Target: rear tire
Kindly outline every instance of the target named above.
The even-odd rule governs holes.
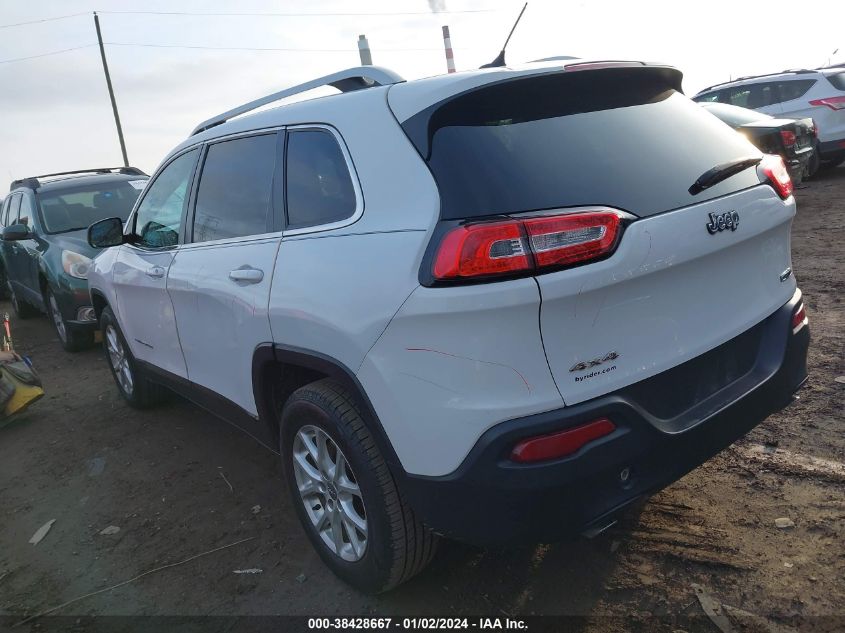
[[[131,407],[139,409],[147,409],[163,401],[167,393],[165,388],[149,380],[140,369],[129,348],[110,307],[106,307],[103,311],[100,320],[100,324],[103,336],[103,345],[107,363],[121,395]]]
[[[38,310],[30,304],[18,298],[11,283],[7,277],[6,282],[6,287],[10,302],[11,302],[14,314],[19,318],[23,320],[38,316]]]
[[[67,352],[76,352],[89,347],[93,345],[94,338],[93,331],[75,329],[65,322],[60,310],[54,294],[49,287],[45,290],[44,299],[48,315],[61,345]]]
[[[363,419],[360,408],[354,395],[342,385],[330,379],[324,379],[305,386],[293,393],[283,408],[281,419],[280,452],[292,500],[307,536],[325,564],[339,577],[357,589],[369,593],[380,593],[396,587],[421,571],[433,559],[439,539],[424,526],[401,496],[390,471]],[[320,440],[324,451],[318,456]],[[366,531],[355,528],[362,524]]]
[[[825,170],[833,169],[837,167],[845,161],[845,152],[833,155],[832,158],[823,160],[821,162],[820,169]]]

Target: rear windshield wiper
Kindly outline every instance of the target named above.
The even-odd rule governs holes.
[[[744,170],[761,162],[762,157],[755,157],[738,159],[717,165],[702,174],[689,189],[690,195],[695,195],[708,188]]]

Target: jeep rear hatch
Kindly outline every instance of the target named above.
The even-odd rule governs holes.
[[[547,361],[564,402],[572,405],[626,387],[674,367],[727,343],[763,320],[791,298],[796,287],[790,269],[789,230],[795,208],[783,166],[773,174],[769,157],[758,165],[761,154],[748,141],[679,92],[679,74],[657,66],[562,72],[507,80],[481,86],[434,104],[403,122],[404,129],[430,167],[441,193],[441,218],[419,276],[426,285],[491,282],[499,278],[534,275],[541,293],[540,324]],[[743,338],[743,344],[706,357],[712,363],[697,399],[706,399],[751,366],[756,349]],[[776,189],[766,183],[767,172],[786,179]]]
[[[741,173],[695,196],[688,189],[707,169],[740,158],[761,155],[755,147],[680,93],[680,73],[672,68],[643,66],[548,73],[486,84],[430,106],[404,121],[402,127],[431,168],[440,190],[443,219],[461,219],[554,208],[597,204],[620,208],[642,218],[760,184],[753,169]],[[406,85],[391,88],[391,103]]]

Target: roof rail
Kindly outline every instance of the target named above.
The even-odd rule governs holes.
[[[391,85],[405,81],[402,77],[393,71],[379,66],[360,66],[341,71],[294,86],[247,103],[200,123],[191,133],[192,136],[221,124],[237,116],[241,115],[278,100],[324,86],[332,86],[343,92],[347,92],[377,86]]]
[[[706,87],[699,91],[699,94],[717,87],[740,81],[745,81],[750,79],[754,79],[774,76],[791,73],[798,74],[811,74],[817,72],[816,70],[804,69],[788,69],[782,71],[757,75],[742,76],[735,79],[732,79],[726,82],[722,82]]]
[[[52,173],[15,180],[11,183],[10,190],[19,187],[37,189],[41,184],[39,179],[52,177],[73,175],[90,173],[95,174],[117,173],[127,175],[148,176],[145,172],[135,167],[121,166],[119,167],[95,168]]]

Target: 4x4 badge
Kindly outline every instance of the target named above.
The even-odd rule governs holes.
[[[706,226],[709,233],[712,234],[728,229],[734,231],[738,228],[739,216],[736,211],[730,211],[721,214],[709,213],[710,222]]]
[[[602,364],[608,361],[617,359],[620,355],[615,351],[611,351],[604,356],[587,361],[582,361],[572,366],[569,370],[571,372],[582,371]]]

